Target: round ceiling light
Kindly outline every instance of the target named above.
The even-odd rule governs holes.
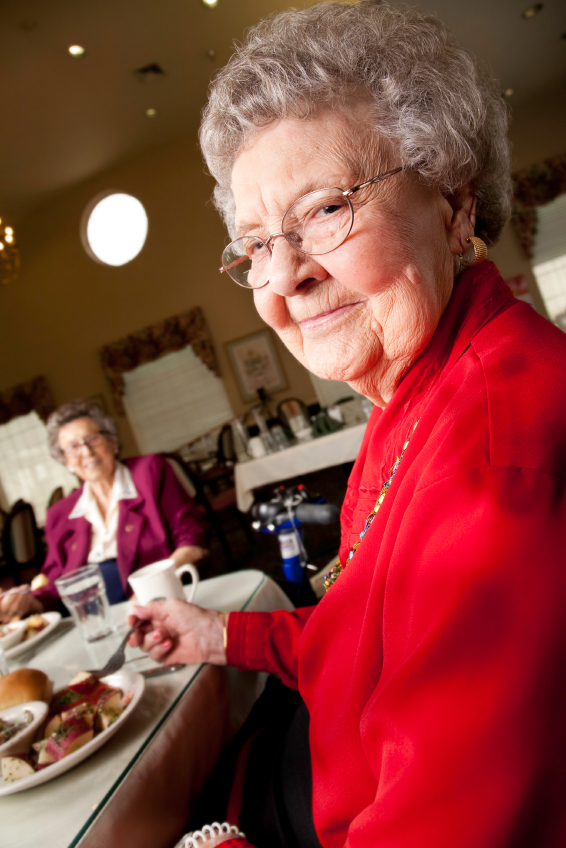
[[[84,47],[80,45],[71,45],[68,49],[68,51],[72,56],[77,57],[84,55],[85,51]]]
[[[144,246],[148,229],[148,219],[144,208],[139,200],[128,194],[112,192],[96,199],[85,211],[81,231],[83,244],[90,256],[101,263],[113,266],[120,266],[129,262],[137,256]]]

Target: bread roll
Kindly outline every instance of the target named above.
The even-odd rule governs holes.
[[[0,710],[31,701],[43,701],[49,704],[51,700],[53,686],[48,677],[42,671],[24,668],[15,671],[0,678]]]
[[[37,590],[45,587],[49,585],[49,580],[43,573],[39,573],[41,574],[36,575],[31,582],[30,587],[33,592]]]

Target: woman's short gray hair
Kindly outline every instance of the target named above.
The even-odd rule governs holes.
[[[112,418],[105,413],[97,403],[90,401],[77,400],[63,404],[49,416],[47,423],[48,445],[51,456],[60,462],[64,461],[64,456],[59,444],[59,431],[64,425],[81,418],[89,418],[95,422],[99,428],[100,432],[110,436],[118,444],[119,440],[117,428]]]
[[[214,200],[234,238],[234,201],[230,187],[232,166],[236,156],[257,130],[281,118],[310,118],[326,108],[339,108],[353,101],[369,97],[368,124],[392,142],[404,168],[411,168],[428,184],[448,196],[467,183],[472,183],[477,197],[476,233],[489,244],[496,241],[510,214],[511,185],[509,145],[507,135],[509,116],[497,82],[457,45],[442,22],[415,9],[391,7],[376,0],[364,0],[354,5],[327,1],[303,10],[291,9],[264,20],[250,30],[245,41],[213,80],[200,131],[200,143],[209,169],[217,182]]]

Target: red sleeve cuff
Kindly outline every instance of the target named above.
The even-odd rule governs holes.
[[[271,623],[272,614],[257,612],[248,613],[244,612],[231,612],[228,617],[227,628],[227,660],[228,664],[244,670],[269,671],[265,654],[265,635]]]

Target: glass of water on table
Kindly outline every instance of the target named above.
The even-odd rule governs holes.
[[[83,638],[88,642],[94,642],[107,636],[116,631],[111,617],[104,579],[97,564],[89,564],[70,572],[54,581],[62,600],[69,611]]]

